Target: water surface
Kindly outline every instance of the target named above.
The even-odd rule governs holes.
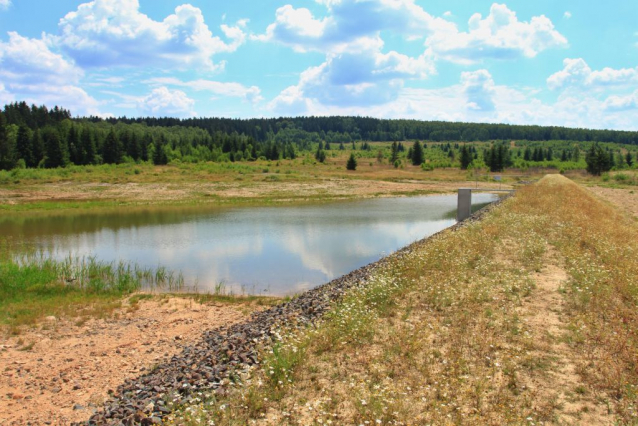
[[[0,234],[39,248],[58,258],[70,255],[94,256],[103,261],[130,261],[145,267],[165,266],[169,269],[182,272],[189,286],[197,285],[197,291],[212,291],[219,282],[235,292],[280,295],[296,293],[326,282],[376,260],[412,242],[437,232],[455,223],[456,195],[403,198],[389,198],[287,207],[195,208],[141,208],[104,212],[20,216],[8,215],[0,218]],[[497,197],[491,194],[473,194],[473,201],[477,204],[494,201]]]

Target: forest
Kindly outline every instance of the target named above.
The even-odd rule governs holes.
[[[589,171],[595,174],[614,168],[633,167],[638,145],[638,132],[497,124],[461,123],[406,120],[386,120],[364,117],[314,117],[239,119],[213,118],[125,118],[73,117],[70,111],[56,106],[52,108],[15,102],[5,106],[0,113],[0,170],[10,170],[16,168],[55,168],[70,165],[117,164],[127,162],[151,162],[157,165],[164,165],[174,161],[187,162],[210,161],[214,162],[293,159],[302,154],[314,153],[317,161],[324,162],[328,151],[350,149],[360,151],[358,157],[376,157],[398,167],[405,164],[420,165],[426,170],[441,167],[487,167],[495,172],[510,167],[544,166],[565,169],[585,168],[590,164],[586,160],[595,155],[599,166]],[[407,150],[402,143],[415,142]],[[374,142],[394,142],[379,145]]]

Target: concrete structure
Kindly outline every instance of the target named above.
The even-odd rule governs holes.
[[[514,192],[514,190],[497,189],[487,188],[483,189],[475,188],[460,188],[458,191],[457,218],[457,221],[460,222],[470,217],[472,213],[472,192],[478,192],[476,191],[487,192]]]

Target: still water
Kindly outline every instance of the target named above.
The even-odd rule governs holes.
[[[171,270],[182,272],[189,286],[196,285],[198,291],[212,291],[219,282],[236,293],[282,295],[293,294],[326,282],[380,258],[412,242],[437,232],[455,223],[457,195],[424,197],[390,198],[288,207],[251,207],[216,209],[212,207],[127,209],[110,212],[30,216],[0,215],[0,234],[36,247],[58,258],[69,256],[94,256],[103,261],[130,261],[145,267],[163,266]],[[494,201],[497,197],[491,194],[474,194],[473,200],[477,205]]]

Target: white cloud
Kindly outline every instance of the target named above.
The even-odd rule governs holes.
[[[547,80],[548,87],[553,90],[564,89],[572,87],[583,89],[604,89],[634,85],[638,85],[638,67],[625,69],[615,69],[606,67],[599,71],[592,70],[589,66],[582,58],[572,59],[567,58],[563,61],[564,69],[550,76]]]
[[[165,87],[160,87],[155,89],[147,96],[138,100],[138,108],[142,114],[158,117],[168,116],[175,117],[186,117],[195,116],[194,107],[195,101],[187,96],[183,91],[177,90],[172,91]]]
[[[0,83],[0,105],[5,105],[11,103],[15,101],[15,96],[11,93],[6,90],[4,84]]]
[[[243,98],[248,101],[255,103],[259,102],[263,100],[260,89],[256,86],[247,87],[238,83],[227,83],[201,79],[190,81],[182,81],[176,78],[170,77],[160,77],[145,81],[145,83],[160,85],[165,85],[185,87],[198,91],[207,91],[217,95],[229,97],[236,97]]]
[[[638,109],[638,89],[632,94],[624,96],[611,96],[605,100],[604,105],[605,110],[610,111],[623,111],[634,110]]]
[[[519,21],[515,12],[511,11],[506,5],[494,3],[491,7],[489,15],[484,18],[478,12],[469,19],[469,32],[459,32],[455,25],[452,31],[447,28],[443,31],[439,31],[426,39],[426,46],[429,53],[437,58],[464,64],[470,64],[485,59],[515,59],[523,57],[532,58],[544,50],[554,47],[567,47],[567,39],[555,29],[553,23],[544,15],[533,17],[530,22]]]
[[[51,51],[45,40],[25,38],[14,32],[9,32],[9,41],[5,43],[0,42],[0,76],[5,82],[36,83],[48,82],[55,84],[75,83],[83,74],[81,70],[58,54]]]
[[[572,13],[568,11],[565,11],[564,15],[563,15],[565,19],[570,19],[572,17]]]
[[[538,91],[530,88],[519,89],[497,84],[487,70],[478,70],[471,72],[462,73],[458,84],[437,89],[399,88],[395,97],[388,102],[371,105],[347,105],[325,104],[316,99],[306,97],[299,86],[292,86],[280,94],[276,99],[277,107],[273,112],[301,115],[359,115],[386,118],[497,123],[552,125],[572,127],[623,129],[638,130],[638,93],[625,97],[612,97],[607,100],[602,100],[588,94],[583,96],[563,95],[555,102],[544,102],[535,97]]]
[[[80,79],[83,75],[83,71],[59,54],[54,52],[47,39],[32,39],[21,36],[14,32],[10,32],[8,42],[0,42],[0,76],[2,83],[0,90],[0,103],[9,101],[18,100],[40,105],[44,104],[50,106],[57,105],[69,109],[74,115],[101,115],[99,108],[100,104],[83,89],[78,87]]]
[[[7,10],[11,5],[12,4],[11,0],[0,0],[0,10]]]
[[[466,108],[471,111],[476,112],[490,112],[495,110],[494,97],[495,92],[494,87],[494,82],[490,73],[486,70],[478,70],[473,72],[463,72],[461,75],[461,83],[464,88],[464,92],[467,98]]]
[[[317,18],[306,8],[295,9],[292,5],[285,5],[277,10],[275,22],[268,26],[266,33],[254,38],[264,41],[273,41],[288,45],[299,51],[315,50],[334,53],[357,50],[354,46],[369,43],[361,40],[374,40],[378,38],[378,33],[385,30],[404,35],[409,38],[422,37],[437,31],[454,30],[454,25],[441,18],[435,18],[426,12],[412,0],[318,0],[319,3],[326,6],[328,14],[325,18]]]
[[[63,107],[71,111],[73,115],[80,116],[94,115],[101,116],[105,115],[100,110],[100,103],[81,88],[73,85],[35,84],[21,84],[18,83],[9,85],[10,93],[16,98],[29,104],[46,105],[49,107],[56,105]]]
[[[76,11],[68,13],[59,23],[60,35],[57,39],[61,47],[82,67],[135,66],[158,66],[176,68],[203,66],[209,69],[217,67],[212,60],[212,56],[218,53],[235,51],[245,40],[245,35],[239,27],[221,26],[221,30],[231,42],[227,43],[212,34],[205,22],[201,10],[188,4],[178,6],[173,13],[160,22],[153,20],[139,11],[139,0],[96,0],[80,5]]]
[[[311,67],[302,73],[298,85],[287,88],[269,104],[270,109],[285,114],[294,108],[307,107],[313,103],[322,105],[343,106],[376,105],[389,102],[395,99],[403,84],[403,79],[421,79],[434,72],[433,64],[424,57],[412,58],[393,51],[386,54],[380,53],[376,47],[356,53],[329,54],[324,63],[316,67]]]

